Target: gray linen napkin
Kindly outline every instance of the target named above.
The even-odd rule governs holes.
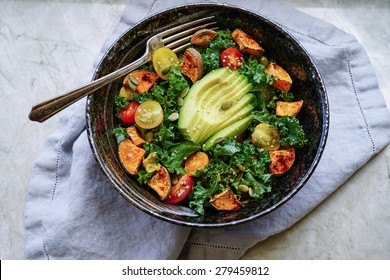
[[[272,235],[287,229],[302,218],[333,192],[354,173],[390,142],[390,115],[378,87],[375,75],[364,50],[354,37],[341,31],[329,24],[274,1],[259,1],[241,0],[238,5],[258,13],[272,20],[284,28],[299,40],[314,59],[324,80],[329,97],[330,111],[330,131],[327,145],[319,165],[305,187],[289,201],[271,214],[249,223],[224,229],[192,229],[171,224],[149,216],[131,205],[113,189],[102,174],[91,153],[86,134],[84,114],[85,100],[80,101],[65,111],[60,119],[58,130],[49,136],[33,168],[25,210],[26,259],[177,259],[238,259],[250,247]],[[175,5],[200,1],[169,1],[130,1],[123,14],[116,31],[103,48],[102,54],[122,32],[146,16]],[[219,1],[234,5],[236,1]]]

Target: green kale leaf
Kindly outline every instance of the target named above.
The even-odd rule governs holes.
[[[230,30],[222,30],[217,32],[217,35],[215,39],[211,41],[209,48],[213,50],[216,50],[221,51],[227,48],[231,47],[235,47],[235,43],[232,38]]]
[[[113,129],[112,132],[116,138],[116,140],[118,144],[129,137],[128,133],[127,133],[125,128],[121,127],[117,127]]]
[[[129,103],[126,99],[125,97],[119,95],[115,95],[114,99],[115,109],[115,113],[118,118],[119,118],[119,114],[121,110],[127,107]]]
[[[165,166],[170,173],[181,174],[185,173],[183,165],[185,160],[190,156],[196,152],[200,150],[200,145],[194,143],[190,141],[186,141],[176,144],[171,142],[171,146],[167,149],[163,148],[157,144],[151,143],[147,143],[143,146],[148,154],[155,152],[157,153],[157,157],[159,161],[164,166]]]
[[[137,179],[140,184],[146,184],[149,179],[156,173],[152,172],[147,173],[145,169],[141,169],[137,174]]]
[[[234,187],[237,191],[240,184],[245,184],[252,189],[252,198],[257,199],[262,197],[262,194],[271,190],[270,182],[271,174],[267,174],[267,166],[270,160],[268,152],[257,148],[248,141],[240,142],[236,141],[233,137],[229,137],[213,147],[211,151],[212,156],[208,166],[204,170],[202,175],[195,186],[191,194],[191,199],[190,206],[198,213],[204,213],[204,207],[209,206],[209,200],[210,196],[222,191],[229,187]]]
[[[280,141],[281,145],[291,146],[296,148],[300,148],[306,145],[308,140],[305,135],[303,128],[300,123],[297,117],[293,116],[293,117],[286,116],[282,117],[277,117],[274,115],[269,114],[263,111],[256,111],[252,112],[254,119],[260,123],[265,122],[272,126],[279,132],[280,136]]]
[[[197,182],[193,189],[193,190],[190,195],[190,198],[189,207],[193,209],[195,213],[199,214],[200,215],[204,215],[205,211],[205,207],[211,206],[209,201],[211,194],[212,196],[210,189],[203,187],[203,185],[199,182]]]
[[[269,75],[265,72],[264,74],[265,66],[258,62],[258,61],[255,57],[251,56],[249,56],[244,62],[241,67],[238,71],[243,75],[247,77],[248,81],[252,84],[252,91],[259,91],[264,88],[268,85],[272,84],[275,80],[275,78],[273,78]]]
[[[231,30],[220,30],[222,31],[217,31],[217,35],[215,39],[211,41],[209,48],[205,48],[194,46],[199,51],[202,56],[204,66],[204,70],[206,74],[211,71],[221,67],[220,64],[220,53],[225,49],[231,47],[235,47],[235,44],[231,36]]]
[[[173,173],[177,173],[184,174],[184,161],[190,156],[196,152],[200,150],[200,145],[194,143],[190,141],[184,141],[177,145],[171,147],[168,151],[164,158],[161,159],[163,164],[167,169],[169,172]]]

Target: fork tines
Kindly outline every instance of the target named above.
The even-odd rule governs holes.
[[[165,46],[171,49],[176,53],[184,50],[191,45],[191,36],[197,31],[207,28],[215,30],[219,28],[214,25],[218,22],[212,21],[214,18],[214,16],[210,16],[186,23],[167,30],[160,33],[161,39]]]

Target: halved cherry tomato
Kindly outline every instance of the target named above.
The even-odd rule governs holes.
[[[135,121],[138,126],[144,129],[151,129],[156,127],[161,124],[162,121],[164,116],[163,111],[161,105],[157,102],[152,100],[148,100],[140,104],[137,109],[135,113]]]
[[[202,170],[207,166],[209,162],[209,158],[207,154],[201,151],[198,152],[190,156],[185,162],[185,169],[186,173],[192,176],[195,176],[198,170]]]
[[[242,54],[238,49],[230,47],[221,52],[220,58],[221,64],[223,67],[227,67],[232,70],[237,70],[241,68],[242,64],[244,58]]]
[[[176,204],[184,200],[190,193],[192,189],[194,182],[192,178],[192,177],[187,174],[181,176],[176,184],[172,186],[169,196],[168,194],[167,202],[171,204]]]
[[[177,55],[170,49],[166,47],[161,47],[156,50],[153,55],[152,61],[153,63],[153,67],[159,77],[165,80],[167,80],[169,75],[169,73],[174,66],[178,65],[179,61]]]
[[[135,120],[135,114],[137,109],[139,105],[140,104],[135,101],[131,101],[126,108],[122,109],[119,114],[122,121],[122,122],[127,123],[133,123]]]
[[[252,142],[255,146],[268,150],[278,150],[280,146],[280,142],[279,141],[280,137],[279,132],[270,125],[266,123],[259,123],[255,128],[251,136]]]

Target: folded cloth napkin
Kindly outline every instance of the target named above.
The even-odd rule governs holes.
[[[334,191],[354,173],[390,142],[390,115],[377,85],[376,77],[364,50],[355,38],[328,24],[275,1],[260,1],[240,0],[239,6],[249,9],[272,20],[296,37],[308,51],[316,63],[323,78],[329,96],[330,112],[330,128],[328,140],[323,156],[316,170],[304,188],[283,206],[265,217],[242,225],[220,229],[205,229],[191,228],[174,225],[147,215],[130,204],[113,189],[102,174],[91,153],[85,130],[85,100],[80,101],[62,113],[57,131],[49,136],[33,168],[25,210],[26,259],[238,259],[247,249],[270,236],[288,228],[302,218]],[[194,1],[172,1],[133,0],[126,7],[116,31],[102,50],[102,54],[121,33],[144,17],[169,7]],[[219,1],[233,4],[237,1]]]

